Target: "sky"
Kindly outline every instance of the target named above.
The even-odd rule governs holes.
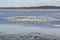
[[[60,0],[0,0],[0,7],[20,7],[25,6],[23,7],[27,6],[25,7],[32,6],[60,6]]]

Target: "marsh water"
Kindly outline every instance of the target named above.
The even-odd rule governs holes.
[[[33,32],[31,31],[36,32],[44,32],[54,34],[59,34],[60,32],[59,33],[60,29],[60,9],[40,9],[38,10],[0,10],[0,32],[14,33],[27,32]],[[58,21],[46,22],[14,22],[8,21],[5,19],[3,18],[8,17],[14,17],[15,16],[28,16],[26,17],[30,16],[34,16],[47,17],[59,19]]]
[[[43,26],[50,27],[54,27],[54,25],[60,25],[60,10],[58,9],[49,9],[51,10],[47,9],[45,10],[43,9],[39,10],[0,10],[0,24],[12,24],[19,25],[32,26],[38,26],[36,27]],[[5,20],[4,18],[7,17],[13,17],[14,16],[28,16],[26,17],[31,16],[36,16],[45,17],[49,17],[59,19],[58,21],[48,22],[13,22],[9,21],[11,22]]]

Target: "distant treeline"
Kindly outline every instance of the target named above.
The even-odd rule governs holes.
[[[39,6],[37,7],[0,7],[0,9],[60,9],[60,6]]]

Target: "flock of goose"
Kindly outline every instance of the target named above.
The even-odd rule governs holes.
[[[44,17],[32,16],[16,16],[14,17],[7,17],[6,20],[9,21],[18,22],[23,21],[34,22],[47,22],[58,21],[59,19],[48,17]]]

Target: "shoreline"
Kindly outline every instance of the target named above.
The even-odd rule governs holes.
[[[0,9],[1,10],[6,11],[4,10],[8,11],[12,10],[13,11],[30,11],[41,10],[50,10],[48,11],[54,10],[52,11],[56,10],[54,11],[60,10],[60,9]]]

